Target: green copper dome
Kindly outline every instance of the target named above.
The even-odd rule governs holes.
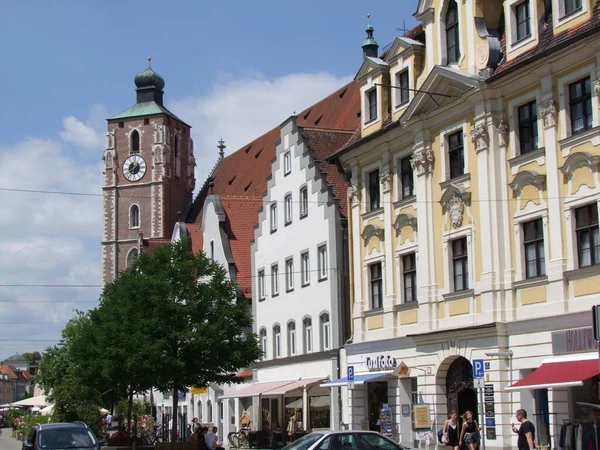
[[[148,61],[148,68],[144,71],[136,75],[134,81],[137,88],[148,88],[153,87],[160,90],[163,90],[165,83],[164,79],[160,75],[153,71],[150,65],[151,58],[149,56]]]

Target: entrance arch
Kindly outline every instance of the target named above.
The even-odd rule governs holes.
[[[477,392],[474,388],[473,379],[472,364],[465,358],[460,356],[452,362],[448,368],[446,376],[446,386],[447,408],[448,413],[453,410],[457,412],[460,416],[467,411],[471,411],[475,420],[479,423],[478,414]]]

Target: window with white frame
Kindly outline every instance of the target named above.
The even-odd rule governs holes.
[[[459,37],[460,33],[459,28],[458,6],[455,0],[449,0],[448,7],[446,12],[445,21],[446,45],[447,64],[457,64],[460,58],[460,46]]]
[[[320,320],[321,324],[321,348],[323,351],[331,349],[330,336],[330,319],[329,314],[321,314]]]
[[[523,223],[523,244],[525,259],[525,277],[529,279],[546,275],[544,239],[543,226],[543,219],[539,218],[534,220]]]
[[[288,151],[284,153],[284,158],[283,156],[284,162],[284,175],[287,175],[291,173],[291,153],[292,152]]]
[[[531,17],[530,0],[525,0],[513,6],[512,7],[514,17],[515,33],[514,38],[515,36],[514,43],[516,44],[530,37],[531,37]]]
[[[534,100],[518,107],[517,111],[518,117],[518,129],[519,149],[521,154],[528,153],[537,149],[539,145],[538,140],[538,128],[537,105],[536,101]]]
[[[135,204],[130,207],[130,228],[139,228],[140,226],[140,210],[139,205]]]
[[[591,98],[591,87],[590,76],[581,79],[573,83],[569,84],[569,105],[571,129],[571,134],[573,135],[581,133],[593,127],[593,114]]]
[[[563,16],[567,16],[577,12],[581,10],[583,6],[582,4],[582,0],[559,0],[560,3],[563,8]]]
[[[369,211],[373,211],[380,208],[380,191],[379,170],[377,169],[368,173],[368,179]]]
[[[378,108],[377,99],[377,91],[376,87],[366,92],[366,122],[373,121],[377,119],[377,112]]]
[[[288,323],[288,356],[292,356],[296,355],[297,350],[296,345],[296,329],[295,322],[291,321],[293,322]]]
[[[409,73],[408,68],[396,73],[396,82],[397,86],[396,93],[396,107],[398,107],[408,103],[410,98]]]
[[[286,225],[292,222],[292,216],[293,212],[292,205],[292,196],[291,194],[287,194],[284,199],[284,220]]]
[[[130,135],[130,154],[139,154],[140,152],[140,135],[138,131],[137,130],[133,130]]]
[[[272,232],[276,231],[277,229],[277,204],[278,203],[274,202],[270,204],[270,228]]]
[[[417,284],[416,253],[411,253],[402,256],[402,273],[403,281],[404,303],[409,303],[417,300]]]
[[[382,308],[383,304],[382,281],[382,262],[378,262],[369,265],[370,285],[370,291],[371,309],[375,309]]]
[[[326,244],[318,246],[318,266],[319,280],[323,280],[327,278],[328,274],[327,263],[327,248]]]
[[[302,286],[306,286],[306,285],[310,284],[310,268],[309,253],[310,252],[306,251],[301,254],[301,276]]]
[[[265,298],[265,271],[263,270],[259,270],[258,273],[258,288],[259,300],[264,300]]]
[[[286,282],[286,291],[292,291],[294,288],[294,269],[293,258],[288,258],[285,262],[286,274],[285,272]]]
[[[466,236],[452,241],[451,240],[452,256],[452,265],[453,287],[454,292],[456,292],[469,289],[468,251]]]
[[[271,267],[271,282],[272,296],[277,296],[279,293],[279,275],[278,264],[273,264]]]
[[[300,217],[302,218],[307,216],[308,214],[308,190],[307,186],[303,186],[300,190]]]
[[[400,168],[401,198],[405,198],[410,197],[414,195],[414,178],[413,169],[410,160],[411,160],[411,156],[400,159]]]
[[[580,268],[600,264],[600,231],[598,217],[598,203],[592,203],[575,209],[575,216],[577,247],[577,255]]]
[[[273,347],[274,358],[281,358],[281,327],[277,324],[273,329],[273,341],[274,349]]]
[[[261,358],[262,360],[266,359],[267,355],[267,333],[266,329],[262,328],[260,331],[260,347],[262,354],[261,353]]]
[[[313,343],[312,322],[312,318],[305,318],[303,322],[304,334],[304,353],[311,353],[313,350]]]
[[[450,180],[465,174],[463,132],[462,129],[447,135],[449,168],[450,174]]]

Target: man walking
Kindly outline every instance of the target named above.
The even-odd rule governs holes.
[[[105,420],[106,428],[107,433],[110,429],[112,425],[112,416],[110,412],[106,415],[106,416]]]
[[[512,423],[511,426],[513,432],[518,434],[518,440],[517,445],[519,450],[534,450],[535,448],[534,440],[535,432],[535,426],[527,418],[527,413],[525,409],[520,409],[516,411],[516,418],[520,423],[520,427],[517,429]]]

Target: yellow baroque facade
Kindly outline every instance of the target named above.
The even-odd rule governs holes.
[[[598,358],[598,343],[590,337],[592,322],[591,307],[600,302],[600,244],[598,220],[600,199],[600,79],[600,8],[594,0],[419,0],[415,16],[421,24],[405,36],[396,38],[384,53],[366,54],[355,78],[361,85],[361,128],[335,158],[351,176],[350,203],[353,339],[346,347],[346,363],[362,378],[344,393],[348,406],[344,420],[353,428],[377,428],[376,418],[384,404],[391,408],[397,440],[411,446],[428,435],[415,429],[413,413],[417,404],[428,405],[433,436],[453,409],[461,414],[470,409],[482,425],[487,447],[515,447],[516,435],[510,431],[516,408],[526,408],[536,428],[537,444],[556,446],[565,421],[591,421],[592,409],[580,403],[600,404],[598,371],[589,373],[590,361]],[[565,364],[559,372],[574,374],[566,382],[543,376],[543,364]],[[472,369],[475,360],[484,361],[485,374],[480,398]],[[383,368],[372,362],[382,356],[394,363]],[[409,369],[398,378],[392,370],[405,364]]]

